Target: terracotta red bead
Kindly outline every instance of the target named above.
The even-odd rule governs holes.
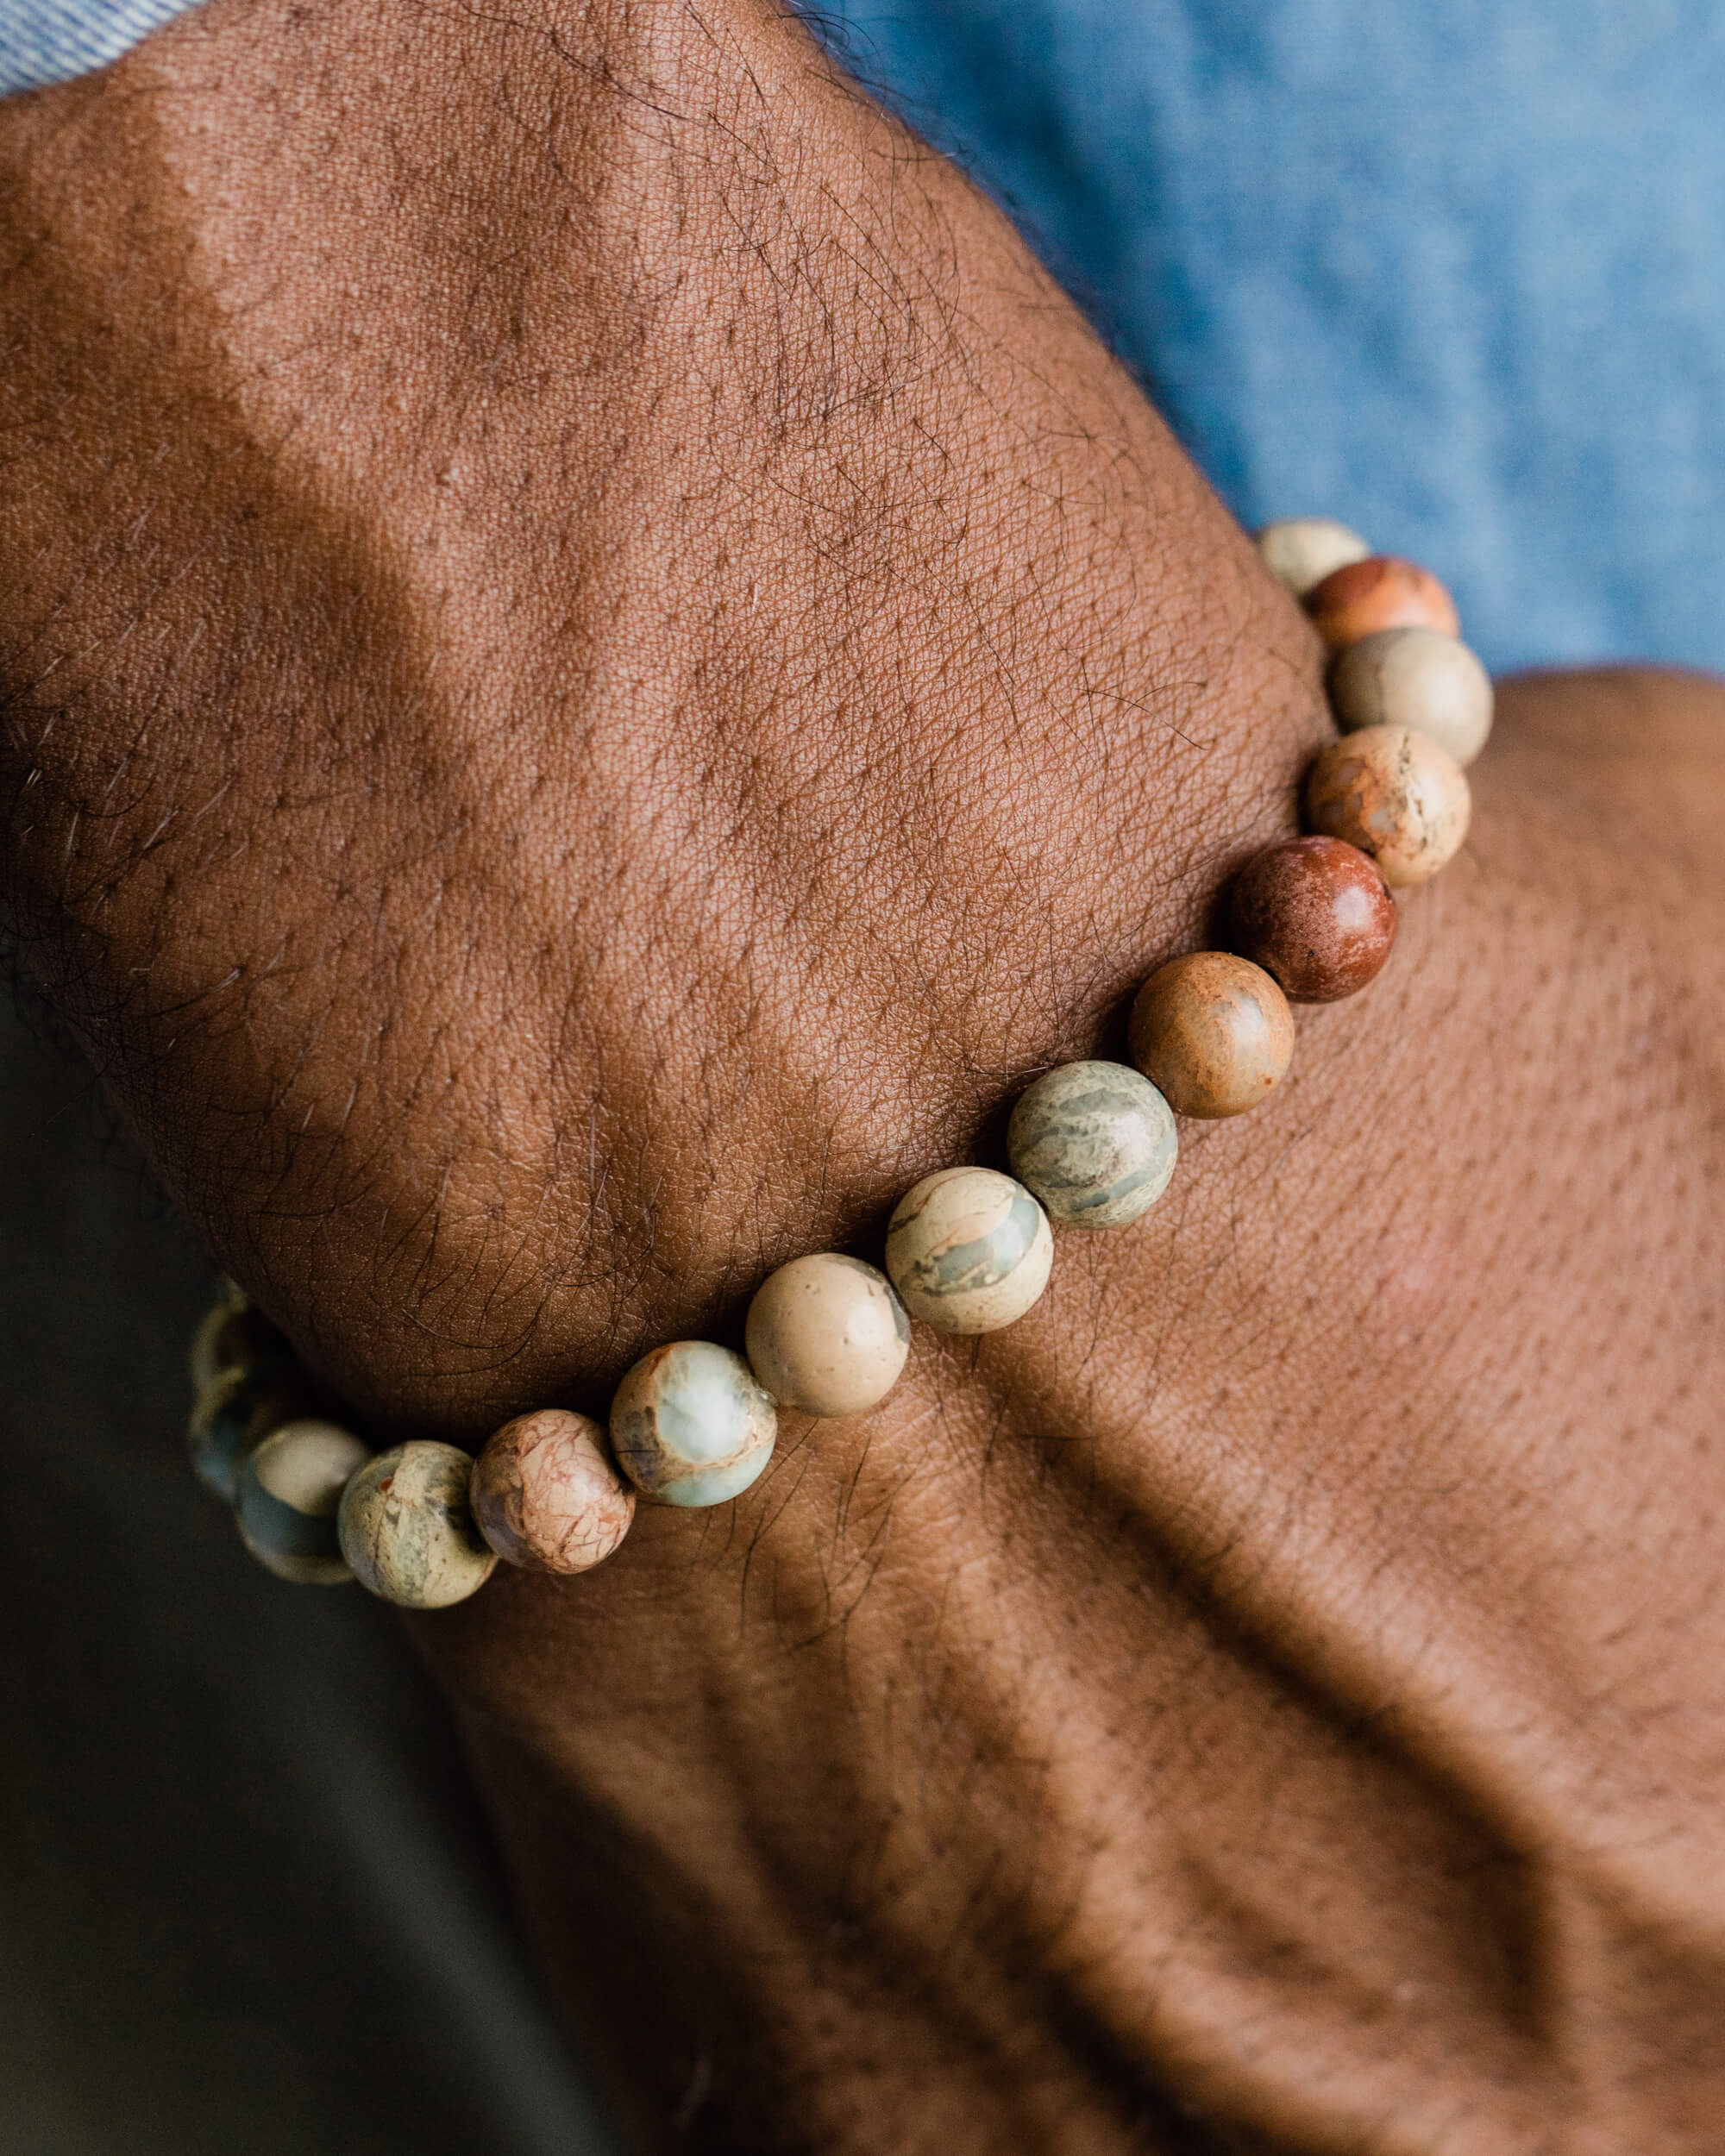
[[[1377,556],[1338,568],[1308,592],[1305,605],[1330,649],[1338,650],[1384,630],[1403,627],[1429,627],[1454,637],[1459,630],[1459,618],[1453,601],[1442,582],[1423,567],[1397,557]]]
[[[1338,1000],[1362,990],[1380,971],[1394,943],[1398,921],[1396,903],[1376,865],[1357,848],[1334,837],[1316,836],[1283,841],[1255,856],[1237,876],[1230,894],[1231,940],[1234,950],[1271,975],[1291,1000],[1317,1003]]]

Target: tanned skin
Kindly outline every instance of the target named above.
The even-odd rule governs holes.
[[[375,1435],[482,1436],[530,1404],[592,1401],[651,1343],[736,1334],[748,1295],[777,1262],[827,1246],[872,1254],[895,1194],[938,1165],[1000,1158],[1004,1109],[1049,1064],[1121,1048],[1122,1000],[1163,957],[1199,944],[1230,867],[1294,824],[1297,775],[1326,729],[1316,642],[1144,400],[989,206],[833,72],[798,25],[748,1],[210,0],[104,75],[0,108],[0,655],[9,898],[27,962],[75,1028],[187,1216]],[[855,1422],[785,1420],[773,1468],[743,1501],[701,1517],[644,1511],[613,1562],[571,1583],[511,1574],[417,1631],[458,1705],[543,1954],[605,2050],[643,2147],[830,2155],[1634,2156],[1718,2150],[1725,2112],[1725,1468],[1721,1454],[1725,695],[1699,680],[1620,673],[1515,684],[1476,779],[1475,834],[1439,885],[1408,896],[1391,966],[1359,1000],[1301,1015],[1295,1071],[1273,1102],[1235,1124],[1188,1126],[1170,1195],[1134,1229],[1060,1238],[1052,1288],[1019,1326],[976,1342],[919,1334],[900,1390]]]

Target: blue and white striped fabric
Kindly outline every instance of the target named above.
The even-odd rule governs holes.
[[[194,3],[196,0],[0,0],[0,94],[41,87],[69,79],[115,60],[151,31]]]

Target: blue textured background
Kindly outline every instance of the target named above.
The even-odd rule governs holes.
[[[825,10],[826,32],[853,66],[994,191],[1099,317],[1236,512],[1248,523],[1310,509],[1342,515],[1381,546],[1424,557],[1454,586],[1472,638],[1493,665],[1633,655],[1725,667],[1725,13],[1715,0],[1429,0],[1404,8],[1374,0],[843,0]]]

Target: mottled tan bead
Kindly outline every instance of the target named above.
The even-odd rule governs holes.
[[[1372,634],[1397,626],[1430,626],[1454,636],[1459,626],[1455,604],[1442,583],[1425,567],[1394,556],[1375,556],[1332,572],[1307,594],[1306,606],[1317,629],[1333,650],[1339,649]]]
[[[1043,1208],[1030,1192],[1011,1177],[982,1168],[961,1167],[940,1170],[918,1182],[900,1202],[888,1225],[885,1269],[910,1313],[940,1331],[969,1335],[999,1329],[1015,1322],[1038,1300],[1047,1284],[1052,1261],[1052,1235]]]
[[[1344,524],[1326,517],[1304,517],[1277,521],[1261,529],[1255,536],[1256,545],[1269,571],[1295,597],[1302,598],[1335,570],[1368,558],[1372,551],[1367,542]]]
[[[1194,1119],[1217,1119],[1241,1113],[1265,1100],[1289,1067],[1295,1031],[1288,1001],[1274,979],[1256,964],[1227,952],[1204,951],[1173,959],[1145,981],[1135,998],[1128,1031],[1133,1063],[1156,1085],[1176,1112]]]
[[[324,1420],[305,1418],[286,1423],[265,1438],[248,1457],[239,1476],[235,1508],[240,1533],[250,1554],[278,1576],[298,1584],[337,1584],[352,1576],[339,1545],[338,1510],[344,1488],[369,1457],[367,1446],[353,1433]]]
[[[1465,774],[1444,749],[1432,737],[1402,726],[1378,726],[1359,730],[1328,745],[1314,761],[1304,789],[1307,819],[1315,830],[1348,843],[1374,860],[1386,883],[1394,887],[1420,883],[1446,865],[1465,837],[1471,814],[1471,795]]]
[[[466,1599],[485,1583],[499,1560],[474,1525],[467,1492],[474,1463],[469,1455],[449,1445],[423,1440],[408,1443],[380,1455],[353,1476],[342,1495],[338,1519],[341,1550],[354,1574],[370,1592],[398,1606],[417,1609],[442,1608]]]
[[[602,1427],[589,1417],[561,1409],[543,1409],[514,1419],[494,1432],[474,1463],[468,1489],[473,1517],[486,1541],[500,1557],[518,1567],[562,1575],[578,1574],[602,1562],[619,1546],[633,1520],[637,1497],[607,1457]]]
[[[745,1326],[746,1356],[757,1380],[780,1406],[834,1419],[865,1412],[886,1397],[899,1379],[909,1350],[910,1331],[906,1313],[886,1276],[875,1268],[842,1253],[819,1253],[793,1260],[770,1275],[752,1300]]]
[[[1433,738],[1464,768],[1476,758],[1490,736],[1495,713],[1491,680],[1474,652],[1457,639],[1432,628],[1408,627],[1382,630],[1342,649],[1333,663],[1328,686],[1338,725],[1349,731],[1384,724],[1408,726]]]

